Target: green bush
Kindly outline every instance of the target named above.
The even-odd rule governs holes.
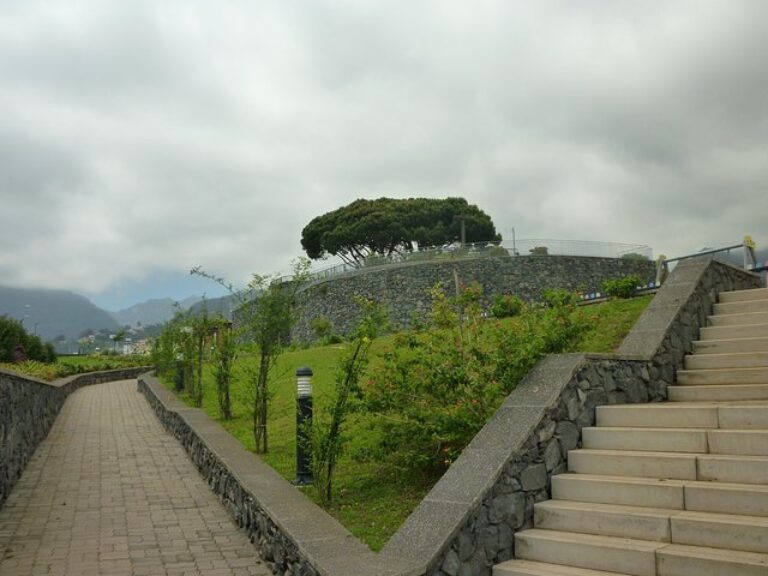
[[[509,251],[501,246],[491,245],[487,248],[488,252],[488,255],[492,257],[500,257],[509,256]]]
[[[620,259],[628,260],[649,261],[648,257],[642,254],[634,252],[630,252],[622,255]]]
[[[578,294],[564,289],[546,289],[542,291],[542,296],[545,303],[548,307],[570,306],[576,304],[579,300]]]
[[[400,334],[395,337],[392,348],[383,352],[383,360],[364,390],[367,411],[379,433],[377,446],[371,451],[395,469],[408,474],[434,479],[443,473],[490,417],[507,395],[543,355],[551,353],[567,351],[587,325],[582,316],[574,314],[572,305],[554,305],[550,308],[522,306],[519,316],[510,322],[490,321],[483,316],[476,291],[466,291],[458,298],[450,298],[438,287],[434,291],[430,330]]]
[[[634,295],[638,286],[642,284],[642,281],[639,276],[633,274],[617,279],[607,280],[603,282],[603,291],[611,297],[622,298],[628,298]]]
[[[43,344],[38,336],[28,334],[20,321],[4,316],[0,316],[0,361],[5,363],[22,362],[29,360],[50,363],[56,361],[56,354],[51,344]]]
[[[504,318],[513,317],[519,315],[523,308],[524,304],[523,300],[516,296],[512,295],[496,295],[490,308],[491,314],[497,318]]]
[[[313,318],[310,322],[310,327],[318,339],[322,339],[331,334],[333,327],[331,320],[326,316],[320,315]]]

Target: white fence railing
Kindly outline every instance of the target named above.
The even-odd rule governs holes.
[[[389,255],[371,255],[362,262],[353,264],[344,263],[314,271],[310,274],[310,282],[315,283],[360,270],[406,263],[511,256],[519,257],[556,255],[565,256],[586,256],[591,257],[652,259],[652,251],[649,246],[634,244],[592,241],[557,240],[553,239],[519,239],[514,241],[469,243],[462,246],[459,242],[443,246],[423,248]]]

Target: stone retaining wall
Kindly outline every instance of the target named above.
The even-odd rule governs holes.
[[[187,408],[151,376],[140,377],[139,385],[168,429],[179,438],[209,483],[256,542],[275,573],[297,575],[481,576],[490,575],[492,566],[514,556],[514,532],[533,525],[533,504],[550,497],[551,476],[566,470],[566,453],[581,444],[581,428],[594,425],[597,405],[663,401],[678,369],[721,291],[759,287],[759,276],[713,260],[679,263],[615,355],[552,355],[538,363],[459,457],[379,554],[373,554],[347,531],[233,439],[199,410]]]
[[[575,291],[600,292],[605,280],[636,274],[647,284],[655,279],[655,267],[653,262],[610,258],[563,256],[528,256],[518,257],[503,256],[485,258],[409,263],[351,272],[343,276],[310,285],[299,292],[299,319],[291,334],[293,341],[308,342],[316,338],[311,327],[313,318],[324,316],[332,322],[334,332],[346,335],[354,326],[358,316],[353,297],[359,295],[382,303],[388,309],[390,321],[397,327],[408,327],[414,315],[424,315],[432,307],[428,291],[439,282],[451,293],[454,289],[456,279],[465,284],[479,282],[487,299],[498,294],[514,294],[528,301],[539,301],[543,289],[561,288]]]
[[[46,437],[55,419],[69,394],[82,386],[109,381],[136,378],[140,373],[148,371],[147,367],[125,369],[81,374],[51,382],[45,381],[0,369],[0,506],[4,502],[39,443]]]

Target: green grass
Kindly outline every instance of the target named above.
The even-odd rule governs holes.
[[[653,295],[646,295],[635,298],[610,301],[606,303],[581,307],[579,311],[588,317],[593,328],[584,335],[577,346],[578,350],[583,352],[608,353],[615,351],[652,299]]]
[[[50,381],[81,373],[117,369],[138,366],[151,366],[151,360],[149,356],[124,355],[111,355],[107,356],[97,355],[89,355],[87,356],[64,356],[57,358],[57,362],[49,363],[44,363],[36,361],[28,361],[17,363],[10,363],[0,364],[0,368],[41,379]]]
[[[432,487],[409,478],[399,478],[383,465],[360,457],[364,453],[373,433],[364,415],[353,415],[346,424],[347,448],[339,462],[334,482],[334,504],[327,510],[352,532],[374,550],[379,550]],[[272,375],[269,432],[269,452],[261,457],[287,480],[294,480],[295,473],[295,370],[302,366],[310,366],[314,371],[313,386],[316,413],[322,412],[333,389],[336,364],[344,345],[339,344],[285,352],[279,359]],[[576,313],[586,315],[594,327],[582,337],[576,348],[583,352],[611,352],[616,348],[651,299],[647,296],[628,300],[618,300],[603,304],[581,307]],[[248,369],[255,369],[255,358],[243,355],[236,365],[236,375],[232,393],[234,418],[228,421],[220,420],[212,370],[206,367],[203,408],[207,414],[216,420],[248,449],[255,451],[250,410],[252,400],[248,393]],[[375,370],[382,350],[391,344],[392,336],[375,340],[371,350],[372,361],[369,370]],[[317,500],[313,489],[303,489],[310,498]],[[189,403],[187,396],[182,393],[180,397]],[[172,390],[172,384],[166,381],[166,386]]]

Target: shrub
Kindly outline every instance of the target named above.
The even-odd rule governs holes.
[[[491,314],[497,318],[502,318],[513,317],[519,315],[523,308],[524,302],[519,297],[512,295],[497,295],[494,299],[494,301],[490,308]]]
[[[576,293],[563,289],[546,289],[542,291],[543,299],[546,305],[551,308],[563,306],[570,306],[576,304],[580,298]]]
[[[488,255],[492,257],[499,257],[510,256],[509,251],[501,246],[491,245],[487,248],[488,252]]]
[[[38,336],[28,334],[20,321],[0,315],[0,362],[23,362],[29,360],[44,362],[55,362],[56,356],[53,346],[48,344],[44,345]]]
[[[628,298],[634,295],[638,286],[642,284],[642,281],[638,275],[628,275],[624,277],[616,279],[606,280],[603,284],[603,291],[611,297],[622,298]]]
[[[621,255],[621,259],[628,260],[649,261],[648,257],[642,254],[634,252],[629,252]]]
[[[394,340],[393,347],[383,352],[383,362],[366,386],[366,406],[378,431],[378,444],[372,452],[396,469],[427,478],[436,478],[449,466],[500,405],[504,398],[544,354],[568,350],[584,328],[586,322],[574,313],[571,305],[556,305],[550,308],[532,308],[524,304],[518,317],[508,322],[489,321],[481,314],[476,293],[464,293],[458,298],[448,298],[438,286],[433,291],[432,328],[422,332],[404,334]]]
[[[322,339],[331,334],[333,326],[332,321],[326,316],[320,315],[313,318],[310,322],[310,326],[317,338]]]

